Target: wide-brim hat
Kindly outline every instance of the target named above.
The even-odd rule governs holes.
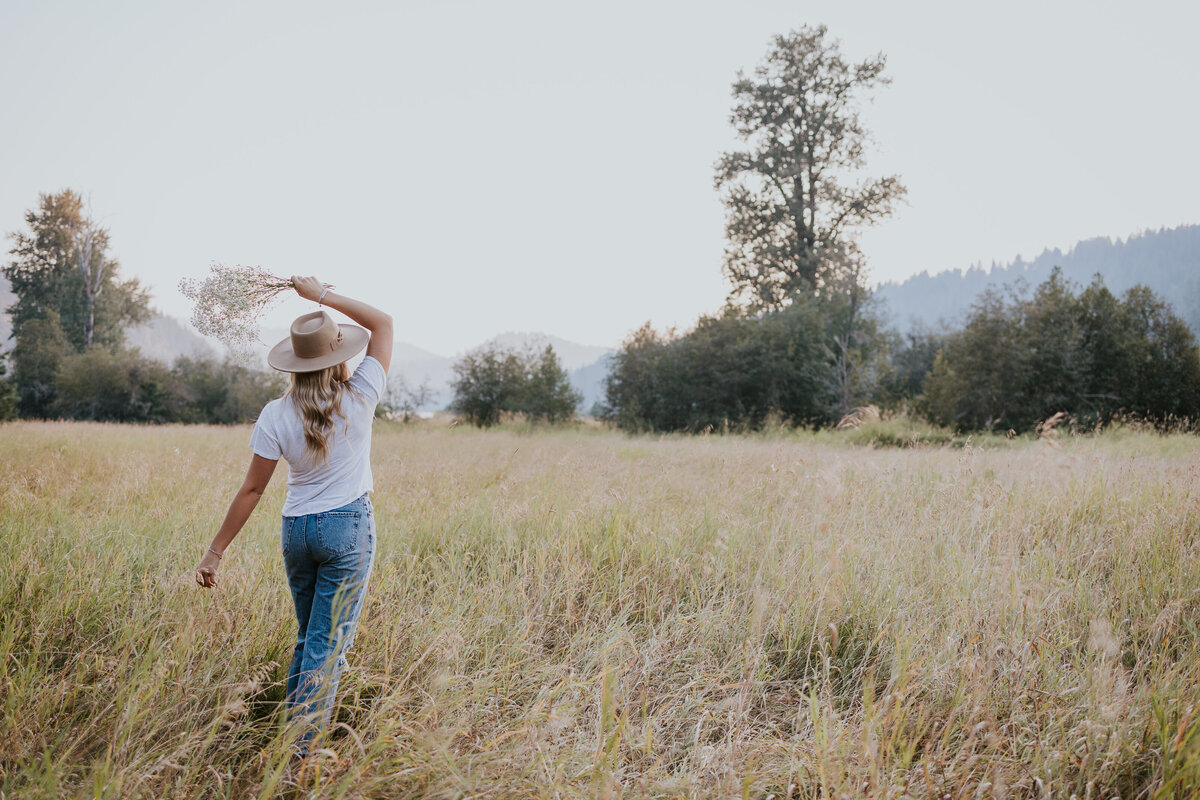
[[[291,324],[290,335],[272,348],[267,359],[270,366],[282,372],[294,373],[318,371],[351,359],[365,348],[371,335],[366,329],[354,325],[338,324],[326,311],[320,310],[299,317]]]

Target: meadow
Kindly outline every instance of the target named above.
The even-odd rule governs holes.
[[[374,451],[379,556],[334,724],[308,762],[290,762],[277,713],[295,629],[278,547],[283,471],[226,557],[216,590],[197,588],[191,575],[249,461],[248,427],[142,427],[65,423],[12,423],[0,427],[0,797],[778,798],[1193,797],[1200,789],[1200,438],[1125,429],[1089,436],[873,447],[863,432],[640,438],[592,428],[477,430],[431,423],[377,426]]]

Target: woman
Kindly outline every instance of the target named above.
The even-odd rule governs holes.
[[[223,523],[197,568],[196,579],[201,586],[213,588],[224,552],[246,522],[267,487],[280,456],[289,463],[288,489],[283,511],[281,542],[284,562],[298,623],[297,643],[288,676],[287,701],[290,718],[304,717],[309,723],[300,738],[297,749],[303,755],[317,729],[328,722],[346,651],[351,644],[371,571],[375,546],[375,529],[371,501],[370,439],[374,410],[384,392],[393,343],[392,318],[370,305],[333,293],[314,277],[291,277],[298,295],[339,311],[362,326],[339,325],[322,309],[294,320],[289,337],[271,349],[267,362],[275,369],[292,374],[286,395],[267,404],[256,422],[250,442],[253,453],[246,479],[232,501]],[[366,357],[351,376],[347,363],[366,346]]]

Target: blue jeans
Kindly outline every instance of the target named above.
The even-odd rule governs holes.
[[[340,508],[297,517],[283,517],[281,540],[284,563],[294,603],[298,626],[297,642],[288,677],[286,702],[290,719],[304,718],[308,723],[297,743],[303,753],[317,729],[328,724],[340,676],[346,664],[344,656],[352,642],[370,576],[375,550],[375,529],[372,506],[368,494]]]

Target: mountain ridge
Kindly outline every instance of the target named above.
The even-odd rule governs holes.
[[[874,287],[874,296],[883,302],[894,323],[903,333],[918,323],[932,328],[942,322],[955,324],[982,291],[1022,279],[1032,287],[1044,281],[1054,267],[1061,267],[1065,278],[1085,286],[1099,273],[1109,289],[1117,295],[1138,284],[1145,285],[1169,302],[1177,314],[1187,322],[1194,332],[1200,332],[1200,225],[1183,225],[1138,232],[1125,238],[1097,237],[1079,241],[1065,251],[1059,248],[1046,248],[1034,259],[1026,261],[1019,255],[1006,264],[993,263],[987,270],[980,263],[964,269],[945,270],[931,275],[925,270],[900,282],[887,282]]]

